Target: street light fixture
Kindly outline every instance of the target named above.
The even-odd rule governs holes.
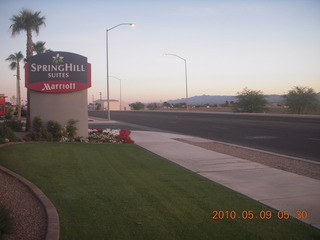
[[[188,91],[187,76],[187,63],[186,59],[183,58],[175,54],[165,53],[164,56],[168,56],[168,55],[177,57],[178,58],[184,61],[185,63],[185,73],[186,89],[186,103],[187,111],[189,111],[188,100]]]
[[[115,28],[123,25],[136,26],[136,24],[132,23],[122,23],[108,29],[106,29],[106,60],[107,82],[107,100],[108,116],[108,120],[111,120],[110,115],[110,106],[109,89],[109,69],[108,52],[108,35],[109,31],[110,31]]]
[[[114,76],[109,76],[119,80],[120,82],[120,112],[122,109],[122,88],[121,84],[122,86],[121,82],[122,80]]]

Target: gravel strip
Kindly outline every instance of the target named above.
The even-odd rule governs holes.
[[[39,201],[30,191],[27,187],[18,180],[11,176],[0,170],[0,204],[4,205],[9,209],[10,215],[13,221],[13,233],[5,236],[4,240],[41,240],[45,239],[47,224],[47,220],[45,211],[42,205]]]
[[[206,149],[236,157],[256,162],[274,168],[280,169],[285,171],[295,173],[304,176],[320,180],[320,164],[315,164],[307,162],[296,160],[289,157],[279,156],[272,154],[261,152],[240,147],[241,146],[235,146],[209,140],[208,142],[202,141],[192,141],[192,139],[174,139],[176,140]]]

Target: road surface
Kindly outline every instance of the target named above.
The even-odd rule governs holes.
[[[260,114],[210,113],[150,111],[111,111],[111,119],[115,120],[163,130],[195,136],[244,146],[306,159],[320,161],[320,116],[302,116],[282,115]],[[107,111],[90,111],[88,116],[94,116],[102,118],[107,118]]]

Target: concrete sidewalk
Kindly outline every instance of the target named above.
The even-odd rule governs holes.
[[[175,140],[173,139],[192,139],[192,141],[207,141],[209,140],[188,136],[161,132],[141,131],[132,131],[131,137],[137,145],[142,147],[205,177],[243,194],[251,198],[280,211],[289,211],[290,216],[297,217],[297,211],[307,211],[309,217],[303,221],[320,229],[320,181],[266,166],[261,164],[223,154],[208,150]]]

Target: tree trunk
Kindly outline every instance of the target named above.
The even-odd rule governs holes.
[[[17,63],[17,102],[18,108],[17,112],[18,110],[17,116],[19,121],[20,120],[21,122],[21,98],[20,81],[20,64],[18,60]]]
[[[28,29],[27,32],[27,59],[32,56],[33,56],[33,48],[32,37],[32,33],[31,29]]]
[[[31,108],[30,103],[30,91],[31,90],[27,89],[27,110],[26,127],[26,131],[31,131],[31,125],[30,112]],[[32,31],[33,30],[29,29],[27,31],[27,62],[29,57],[33,56],[33,52],[32,37]]]

